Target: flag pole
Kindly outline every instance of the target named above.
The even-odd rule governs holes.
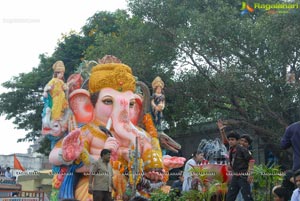
[[[12,176],[14,176],[14,170],[15,170],[14,164],[13,164],[13,168],[11,168],[11,171],[13,171],[11,172]],[[14,153],[14,160],[15,160],[15,156],[16,154]],[[13,162],[13,163],[15,163]]]

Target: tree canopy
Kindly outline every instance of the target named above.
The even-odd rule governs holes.
[[[241,1],[235,1],[139,1],[131,0],[129,4],[133,13],[143,19],[161,28],[162,31],[175,36],[175,47],[177,51],[177,62],[181,67],[186,66],[191,71],[185,72],[181,71],[176,83],[176,88],[173,99],[175,108],[182,108],[176,113],[174,109],[171,114],[181,115],[172,120],[187,126],[205,119],[210,120],[218,118],[232,119],[229,123],[254,129],[256,133],[265,139],[272,139],[275,143],[290,123],[298,120],[299,114],[295,112],[298,108],[299,94],[298,69],[299,61],[299,43],[291,41],[298,41],[297,30],[299,26],[300,13],[291,10],[284,14],[267,12],[263,10],[257,10],[253,13],[241,16]],[[289,71],[296,74],[296,83],[287,83],[286,76]]]

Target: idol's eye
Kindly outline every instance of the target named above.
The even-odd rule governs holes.
[[[135,100],[131,100],[129,106],[131,108],[133,108],[135,106],[136,102]]]
[[[113,102],[112,98],[108,97],[104,97],[106,98],[103,98],[102,102],[106,105],[112,105],[113,103]]]
[[[59,128],[59,124],[58,123],[54,123],[52,127],[55,128]]]

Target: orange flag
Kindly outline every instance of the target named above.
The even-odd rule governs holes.
[[[14,155],[14,169],[18,169],[24,171],[25,171],[25,169],[21,164],[19,160],[17,158],[15,153]]]

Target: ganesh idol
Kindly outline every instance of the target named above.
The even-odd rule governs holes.
[[[132,185],[141,185],[143,183],[153,187],[159,183],[165,183],[167,180],[167,172],[171,169],[183,166],[185,159],[180,157],[163,157],[161,150],[157,132],[150,113],[145,112],[145,103],[150,101],[148,98],[136,93],[136,88],[137,82],[130,67],[124,64],[117,58],[111,55],[107,55],[98,62],[100,63],[92,68],[88,83],[88,90],[82,89],[76,89],[69,96],[69,106],[77,122],[78,126],[56,144],[49,155],[49,160],[53,165],[61,167],[61,172],[67,173],[59,177],[59,173],[54,179],[56,183],[58,199],[92,200],[92,195],[88,193],[88,175],[91,164],[99,158],[102,149],[108,149],[112,151],[111,163],[120,164],[130,172],[133,164],[132,155],[133,151],[137,150],[139,154],[137,154],[140,174],[135,184],[128,178],[124,177],[126,182]],[[118,193],[124,193],[124,189]]]

